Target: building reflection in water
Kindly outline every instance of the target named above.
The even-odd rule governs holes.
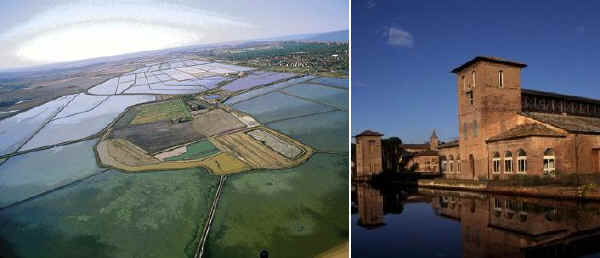
[[[353,213],[358,213],[360,226],[371,229],[385,225],[385,214],[389,212],[401,213],[404,204],[410,202],[429,202],[435,214],[443,218],[459,221],[461,232],[456,233],[462,237],[463,249],[463,257],[577,257],[600,252],[600,202],[590,202],[564,201],[525,197],[494,195],[469,192],[449,191],[426,189],[419,189],[411,193],[404,191],[388,192],[374,188],[367,184],[353,185]]]

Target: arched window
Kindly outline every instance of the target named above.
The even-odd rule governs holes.
[[[501,69],[498,73],[498,84],[499,88],[503,88],[504,87],[503,72]]]
[[[493,173],[500,173],[500,154],[498,152],[494,152],[493,155],[492,159],[493,165]]]
[[[449,158],[449,172],[452,173],[454,172],[454,159],[452,155],[450,155]]]
[[[553,150],[551,149],[547,149],[544,153],[544,175],[556,176],[555,175],[555,155]]]
[[[504,157],[504,169],[505,173],[512,173],[513,171],[513,163],[512,154],[510,151],[506,151]]]
[[[518,158],[517,156],[518,164],[518,168],[517,172],[520,173],[526,173],[527,171],[527,155],[525,151],[521,149],[518,152]]]
[[[456,161],[457,163],[457,173],[460,173],[461,171],[461,162],[460,155],[457,155]]]
[[[476,72],[474,71],[472,71],[472,87],[475,88],[476,86],[476,82],[475,78],[476,80],[475,76]]]

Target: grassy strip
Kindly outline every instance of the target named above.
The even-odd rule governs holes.
[[[182,99],[181,98],[177,98],[172,100],[144,105],[137,108],[137,113],[135,117],[131,122],[131,124],[141,124],[148,123],[165,120],[185,118],[183,119],[191,119],[192,117],[191,113],[187,109]]]
[[[186,152],[180,155],[175,156],[164,159],[167,161],[188,160],[197,159],[208,156],[215,153],[219,151],[209,140],[204,140],[199,142],[187,145],[186,148]]]

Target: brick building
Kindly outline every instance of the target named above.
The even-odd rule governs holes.
[[[497,58],[479,56],[451,71],[457,75],[459,137],[457,143],[440,147],[439,153],[446,177],[464,179],[502,179],[514,174],[555,176],[560,173],[591,173],[600,171],[600,101],[586,98],[524,89],[521,88],[520,73],[525,64]]]
[[[369,178],[382,172],[383,170],[382,164],[382,159],[381,136],[384,135],[377,132],[367,130],[355,136],[356,142],[356,151],[355,175],[357,179],[362,179]]]
[[[434,130],[429,142],[422,144],[403,144],[402,148],[406,151],[402,154],[407,169],[413,168],[418,172],[442,172],[446,178],[465,179],[505,179],[513,175],[536,175],[553,177],[559,174],[586,173],[600,173],[600,100],[526,89],[521,89],[520,74],[525,64],[493,57],[479,56],[452,70],[457,77],[456,87],[458,102],[459,137],[454,141],[440,143]]]
[[[438,151],[439,145],[439,139],[434,129],[429,141],[422,144],[403,144],[401,147],[405,150],[401,159],[406,160],[406,164],[405,168],[411,171],[417,172],[430,173],[440,173],[440,160]]]

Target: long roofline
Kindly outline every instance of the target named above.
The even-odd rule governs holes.
[[[553,92],[544,91],[529,89],[522,88],[521,90],[523,94],[524,93],[534,95],[538,95],[551,97],[560,98],[564,98],[567,100],[578,101],[592,103],[596,104],[600,104],[600,100],[584,97],[579,96],[562,94]]]
[[[508,65],[517,66],[517,67],[522,68],[527,67],[527,65],[519,62],[502,59],[503,58],[484,56],[478,56],[452,70],[451,72],[453,73],[457,73],[463,69],[479,61],[485,61],[504,64]]]

